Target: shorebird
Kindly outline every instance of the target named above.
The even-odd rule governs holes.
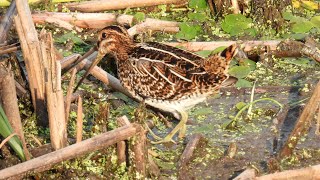
[[[105,28],[99,32],[97,45],[98,53],[97,57],[78,84],[79,85],[82,81],[90,72],[93,67],[97,65],[106,54],[113,55],[116,62],[118,75],[123,87],[135,98],[140,101],[144,101],[148,105],[166,112],[172,113],[180,122],[166,137],[154,143],[171,142],[174,135],[179,131],[179,137],[184,137],[186,129],[186,122],[188,118],[187,110],[199,103],[205,101],[207,97],[217,92],[220,87],[224,85],[229,77],[227,72],[231,60],[238,50],[235,44],[228,47],[220,53],[212,55],[208,58],[204,58],[191,52],[167,45],[155,42],[135,43],[124,27],[112,25]]]

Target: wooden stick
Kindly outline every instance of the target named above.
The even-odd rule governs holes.
[[[0,50],[0,55],[7,54],[17,51],[19,48],[19,46],[14,46],[16,47],[12,47],[2,50]]]
[[[264,180],[279,179],[277,180],[284,179],[312,179],[317,180],[315,179],[320,179],[320,165],[315,165],[315,166],[294,170],[289,170],[266,175],[258,177],[256,177],[256,180]]]
[[[135,16],[129,15],[122,15],[118,16],[117,14],[109,13],[63,13],[48,12],[44,13],[36,13],[32,15],[34,23],[40,24],[44,24],[46,19],[50,17],[64,21],[81,28],[96,28],[100,29],[113,24],[117,23],[121,25],[132,25],[133,20]],[[177,28],[179,26],[179,22],[168,21],[149,18],[146,18],[145,21],[150,25],[152,21],[154,25],[150,27],[150,30],[159,31],[159,30],[164,31],[169,30],[169,33],[173,28]]]
[[[108,73],[102,69],[97,66],[92,69],[91,74],[98,79],[104,83],[110,86],[114,89],[130,97],[132,97],[121,84],[119,80]],[[87,69],[89,68],[91,64],[91,60],[95,59],[96,55],[97,57],[97,52],[95,52],[87,58],[80,62],[76,68],[79,69],[83,69],[84,67]]]
[[[20,115],[18,103],[15,84],[14,75],[10,68],[6,68],[4,67],[4,63],[0,63],[0,94],[0,100],[6,115],[14,131],[19,137],[22,143],[22,145],[26,159],[29,161],[30,157],[26,144]]]
[[[78,32],[82,32],[82,29],[73,25],[68,22],[55,18],[51,17],[48,18],[44,20],[46,21],[46,22],[54,25],[60,28],[62,28],[68,30],[76,30]]]
[[[232,8],[233,13],[235,14],[239,14],[240,12],[239,3],[238,5],[238,0],[231,0]]]
[[[63,70],[72,64],[80,58],[82,56],[79,54],[73,54],[71,55],[66,57],[60,60],[61,66],[61,67]],[[63,72],[62,74],[64,74]]]
[[[315,134],[319,136],[320,136],[320,106],[319,104],[317,117],[317,121],[316,124],[317,122],[316,127]]]
[[[134,140],[134,142],[130,143],[130,148],[132,151],[134,155],[133,156],[135,157],[131,157],[133,162],[132,161],[134,172],[135,170],[135,174],[139,173],[139,177],[146,177],[146,165],[148,153],[146,147],[146,136],[144,128],[141,125],[137,124],[133,124],[133,125],[136,129],[136,137]]]
[[[4,43],[7,39],[8,34],[13,22],[13,18],[17,11],[16,9],[16,5],[15,0],[12,0],[10,6],[7,11],[5,15],[1,20],[0,29],[0,43]]]
[[[94,12],[110,10],[116,10],[129,8],[138,7],[154,6],[164,4],[180,4],[186,1],[184,0],[156,0],[158,1],[150,0],[137,0],[133,1],[121,0],[114,1],[106,0],[97,0],[93,1],[86,1],[78,3],[70,3],[65,6],[72,11],[89,12]]]
[[[45,71],[47,76],[45,84],[46,86],[46,93],[47,97],[46,98],[48,110],[49,120],[50,136],[51,144],[55,150],[65,147],[67,144],[67,131],[65,115],[65,109],[63,96],[63,92],[61,88],[61,66],[59,61],[56,61],[56,56],[54,51],[53,44],[52,36],[50,32],[48,33],[44,30],[42,30],[40,35],[41,41],[41,46],[42,54],[44,61],[43,66],[44,64]]]
[[[82,141],[82,137],[83,125],[83,116],[82,103],[82,99],[80,95],[78,98],[78,103],[77,118],[77,124],[76,139],[76,143],[78,143]]]
[[[196,51],[209,50],[213,50],[219,47],[224,46],[226,47],[237,43],[237,41],[217,41],[213,42],[186,42],[178,43],[180,42],[164,43],[172,46],[176,46],[185,48],[190,51]],[[262,46],[269,46],[270,48],[270,50],[276,50],[276,49],[278,45],[281,41],[277,40],[271,40],[269,41],[246,41],[242,43],[241,44],[245,47],[244,50],[245,51],[251,51],[256,49],[257,47]]]
[[[15,16],[15,23],[18,34],[20,41],[26,67],[28,75],[30,90],[31,90],[32,102],[38,118],[38,123],[44,126],[48,124],[47,112],[44,100],[45,99],[44,90],[45,92],[44,81],[44,73],[43,62],[41,54],[41,50],[37,32],[35,29],[31,16],[31,13],[27,1],[23,0],[16,0],[16,4],[17,8],[18,16]]]
[[[127,159],[126,154],[126,143],[125,141],[121,141],[117,143],[117,151],[118,163],[117,161],[118,165],[119,165],[126,162]],[[130,126],[131,124],[126,116],[121,116],[123,117],[117,118],[117,123],[119,127],[124,126]]]
[[[11,134],[3,140],[0,144],[0,150],[5,144],[5,143],[9,141],[13,136],[18,135],[17,133],[13,133]]]
[[[290,156],[295,148],[301,136],[303,136],[309,128],[311,124],[312,119],[314,118],[314,114],[316,113],[320,99],[320,81],[319,81],[316,86],[312,95],[309,101],[305,107],[298,120],[296,123],[295,127],[288,138],[288,139],[283,147],[280,152],[278,157],[281,158]]]
[[[81,155],[107,147],[116,143],[117,142],[127,139],[130,137],[134,136],[136,132],[136,128],[133,126],[123,126],[125,127],[118,128],[112,131],[110,131],[94,137],[58,150],[48,154],[39,157],[16,165],[5,169],[0,170],[1,178],[5,179],[8,178],[17,178],[22,176],[28,173],[32,172],[34,173],[41,172],[50,168],[54,165],[63,161],[77,157]]]
[[[78,69],[74,68],[71,74],[71,76],[69,84],[67,91],[65,103],[66,105],[65,104],[66,108],[65,106],[66,111],[65,117],[67,124],[68,122],[69,115],[70,111],[71,101],[72,96],[73,88],[75,82],[77,70]]]
[[[191,159],[194,152],[196,148],[200,141],[203,137],[201,134],[196,134],[192,135],[183,153],[180,158],[180,159],[178,163],[178,169],[184,168],[184,166],[186,166]]]
[[[117,161],[118,165],[122,165],[121,164],[126,162],[126,145],[125,141],[121,141],[117,143],[117,159],[118,157]]]
[[[249,169],[251,168],[247,169],[244,171],[239,175],[232,180],[254,180],[256,177],[256,170],[254,169]]]

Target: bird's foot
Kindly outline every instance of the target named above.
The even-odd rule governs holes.
[[[184,119],[182,119],[179,123],[166,137],[159,141],[153,142],[150,143],[155,144],[156,144],[172,142],[176,144],[176,142],[172,139],[175,134],[179,131],[179,138],[183,138],[185,136],[186,126],[186,122],[185,124],[186,120]]]

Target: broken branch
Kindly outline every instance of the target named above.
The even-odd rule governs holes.
[[[85,140],[81,142],[58,150],[50,153],[28,161],[16,165],[5,169],[0,170],[1,178],[7,179],[8,178],[17,178],[27,174],[27,173],[34,172],[34,173],[41,172],[50,168],[54,165],[63,161],[74,158],[87,153],[101,149],[114,144],[119,141],[127,139],[130,137],[134,136],[136,132],[136,128],[133,126],[124,126],[111,131],[107,132],[92,138]]]

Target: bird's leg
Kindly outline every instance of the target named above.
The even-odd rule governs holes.
[[[188,116],[187,112],[183,111],[180,111],[181,117],[180,121],[176,127],[163,139],[159,141],[155,142],[151,142],[151,143],[156,144],[170,142],[174,142],[172,138],[180,129],[179,136],[181,138],[185,136],[186,127],[186,123],[188,118]]]

